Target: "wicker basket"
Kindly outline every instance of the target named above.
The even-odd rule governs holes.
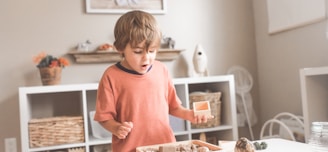
[[[214,117],[214,119],[211,119],[207,121],[209,122],[202,124],[191,124],[191,128],[209,128],[219,126],[221,122],[221,102],[220,100],[221,96],[221,92],[214,92],[208,93],[203,92],[201,93],[192,93],[189,95],[190,107],[192,110],[193,108],[193,102],[204,101],[209,101],[210,103],[211,113]]]
[[[50,67],[46,67],[44,68],[39,68],[39,70],[43,86],[44,85],[53,85],[60,84],[61,81],[61,77],[62,67],[54,67],[48,68]]]
[[[29,125],[29,142],[30,148],[49,146],[64,144],[73,143],[84,142],[84,131],[83,118],[80,116],[76,117],[57,117],[38,119],[34,119],[30,120]]]

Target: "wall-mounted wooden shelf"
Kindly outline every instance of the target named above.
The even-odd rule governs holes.
[[[76,63],[96,63],[113,62],[117,62],[121,60],[121,55],[117,52],[113,50],[109,51],[96,51],[90,52],[72,51],[68,53],[74,57]],[[156,59],[162,61],[171,61],[177,59],[181,52],[185,50],[181,49],[159,49],[158,53],[157,54]]]

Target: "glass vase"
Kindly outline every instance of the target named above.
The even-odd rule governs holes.
[[[309,143],[311,147],[313,152],[328,152],[328,122],[312,122],[311,131],[311,135],[309,141]]]

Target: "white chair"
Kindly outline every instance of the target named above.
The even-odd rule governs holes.
[[[250,92],[253,86],[253,80],[252,76],[248,71],[246,68],[239,66],[234,66],[230,68],[229,68],[227,73],[230,74],[234,75],[236,89],[236,93],[237,97],[236,96],[237,109],[240,113],[246,117],[246,119],[251,137],[251,140],[254,140],[254,137],[252,127],[256,122],[257,124],[257,119],[253,106],[252,96],[251,96]]]
[[[263,125],[261,129],[260,135],[260,139],[275,138],[282,138],[294,141],[299,141],[303,142],[304,139],[300,139],[300,138],[304,138],[304,124],[303,119],[301,116],[297,116],[293,114],[287,112],[283,112],[278,114],[271,119],[267,120]],[[286,123],[288,122],[292,122],[294,124]],[[303,136],[299,137],[300,134],[303,134]]]

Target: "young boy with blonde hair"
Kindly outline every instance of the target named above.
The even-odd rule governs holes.
[[[194,116],[194,112],[181,106],[181,102],[176,94],[175,89],[167,69],[164,64],[155,60],[157,52],[160,46],[161,38],[161,32],[154,17],[150,14],[142,11],[135,10],[126,13],[119,18],[115,26],[114,33],[115,39],[114,46],[118,52],[122,55],[122,60],[106,69],[99,83],[97,95],[95,120],[97,121],[105,128],[113,134],[112,141],[112,150],[115,152],[132,152],[136,151],[136,147],[141,146],[165,143],[172,142],[176,142],[175,137],[169,123],[169,114],[189,121],[193,123],[206,123],[208,118],[204,116]]]

